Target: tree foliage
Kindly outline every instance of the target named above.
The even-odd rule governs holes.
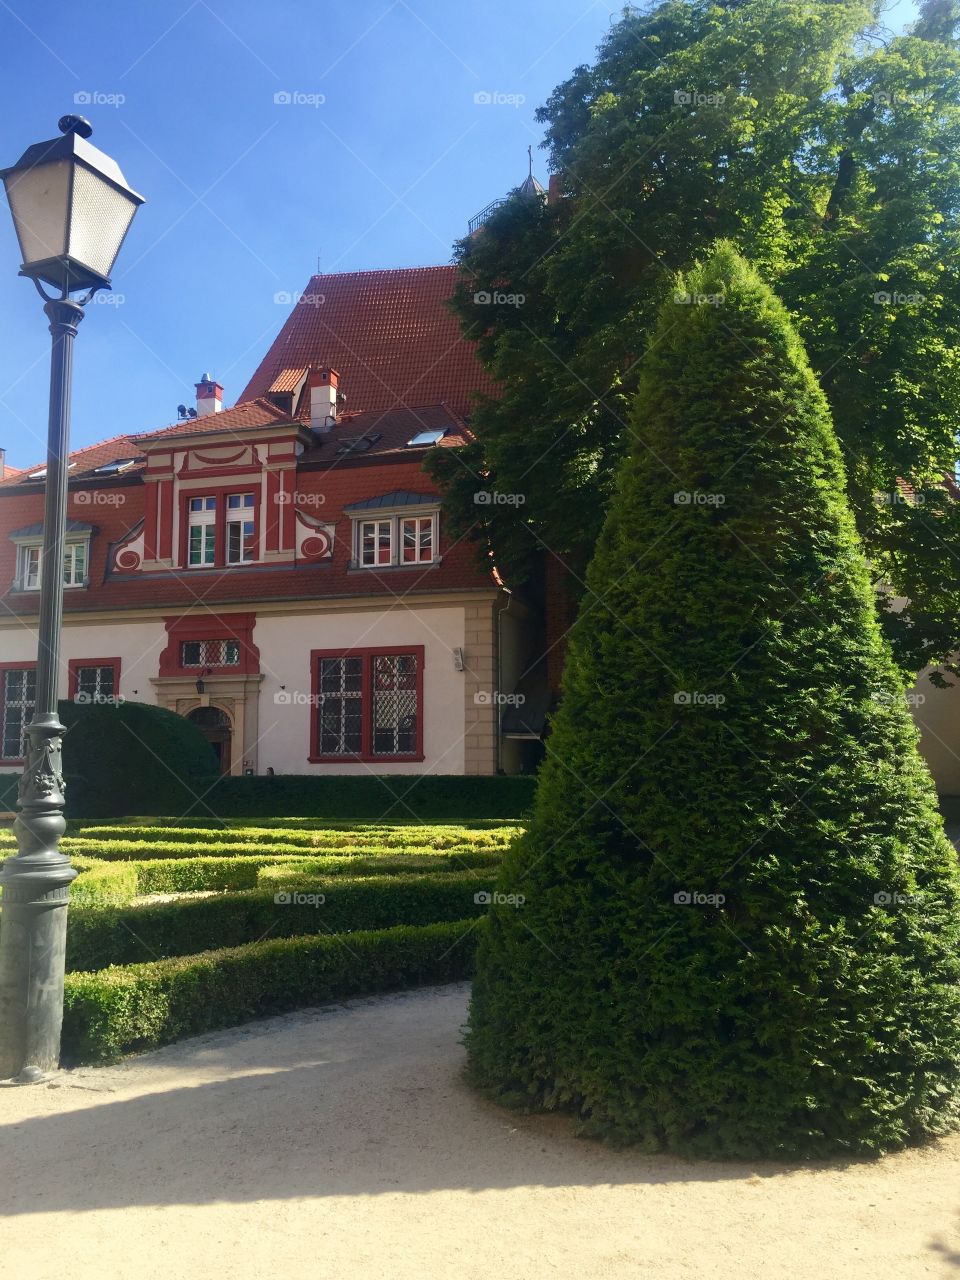
[[[701,1155],[742,1156],[886,1150],[956,1126],[960,1075],[960,882],[888,644],[881,635],[868,574],[845,495],[844,468],[826,403],[784,307],[731,247],[723,246],[676,291],[719,299],[713,305],[666,301],[642,368],[632,425],[636,440],[622,468],[591,566],[564,678],[564,688],[528,834],[508,853],[479,957],[468,1039],[472,1077],[484,1090],[517,1107],[573,1111],[588,1131],[621,1141]]]
[[[463,327],[502,386],[502,396],[479,403],[472,423],[478,440],[468,460],[437,453],[432,467],[449,488],[448,509],[461,532],[473,527],[510,579],[523,579],[544,549],[562,558],[581,582],[619,463],[630,442],[627,415],[652,321],[673,273],[688,266],[719,237],[731,237],[775,286],[795,319],[830,402],[850,476],[850,498],[876,580],[911,598],[910,610],[884,619],[905,672],[946,659],[960,644],[960,513],[941,483],[954,467],[960,401],[960,250],[956,222],[960,191],[960,59],[954,39],[957,5],[929,0],[912,34],[882,39],[871,5],[859,1],[667,0],[645,11],[627,10],[602,46],[595,64],[578,67],[539,111],[560,199],[511,199],[456,250],[464,275],[455,303]],[[503,503],[479,513],[473,499],[479,472],[497,490],[524,495],[523,509]],[[523,305],[476,306],[478,289],[524,296]],[[897,480],[910,482],[917,501],[907,502]]]

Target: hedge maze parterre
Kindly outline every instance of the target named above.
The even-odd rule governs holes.
[[[71,891],[62,1058],[66,1065],[114,1061],[123,1055],[252,1018],[345,997],[467,977],[471,973],[476,940],[503,852],[522,829],[514,824],[479,820],[464,824],[344,823],[324,828],[318,819],[206,822],[137,819],[120,822],[72,822],[63,843],[80,873]],[[0,858],[16,851],[12,830],[0,831]]]

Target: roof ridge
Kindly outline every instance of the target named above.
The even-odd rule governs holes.
[[[407,273],[420,273],[430,271],[442,271],[459,270],[457,264],[453,263],[445,264],[432,264],[416,266],[389,268],[376,268],[337,272],[324,272],[312,273],[310,280],[377,275],[393,275]]]

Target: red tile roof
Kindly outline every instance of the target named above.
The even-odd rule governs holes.
[[[425,406],[359,413],[341,414],[331,431],[320,436],[318,442],[300,457],[300,467],[307,465],[328,468],[347,466],[375,459],[379,461],[394,460],[404,457],[420,460],[428,449],[435,447],[453,447],[465,444],[473,438],[460,417],[444,405]],[[448,434],[435,445],[410,447],[408,442],[421,432],[448,428]],[[340,447],[346,442],[361,439],[370,441],[369,446],[348,452]]]
[[[114,437],[70,453],[70,460],[73,465],[69,473],[70,481],[111,461],[142,456],[143,451],[141,443],[136,436],[124,434]],[[33,466],[14,472],[11,468],[0,482],[0,487],[15,485],[27,487],[31,484],[41,485],[42,481],[30,482],[30,475],[46,464],[41,460]],[[131,468],[135,471],[141,468]]]
[[[348,409],[361,411],[444,402],[461,415],[469,413],[472,391],[494,392],[496,388],[477,360],[474,347],[460,334],[459,323],[446,304],[456,285],[458,268],[445,266],[317,275],[312,277],[271,347],[240,397],[241,402],[266,394],[278,381],[285,385],[292,374],[312,366],[337,369]]]
[[[266,399],[255,398],[216,413],[182,421],[149,433],[143,433],[137,438],[142,441],[173,435],[200,434],[211,430],[238,431],[290,421],[290,415]]]

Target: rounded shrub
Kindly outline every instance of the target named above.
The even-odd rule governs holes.
[[[217,775],[216,756],[198,728],[189,720],[163,708],[129,701],[118,704],[60,702],[59,713],[66,730],[63,752],[67,812],[70,817],[112,817],[131,813],[204,811],[200,800]]]
[[[467,1043],[473,1081],[509,1105],[574,1112],[586,1131],[620,1142],[713,1157],[882,1151],[956,1127],[960,1070],[960,904],[956,854],[946,839],[898,674],[880,632],[870,580],[845,497],[845,474],[827,406],[784,308],[733,248],[723,245],[667,299],[647,354],[632,421],[634,439],[590,569],[529,832],[508,852],[479,954]]]

